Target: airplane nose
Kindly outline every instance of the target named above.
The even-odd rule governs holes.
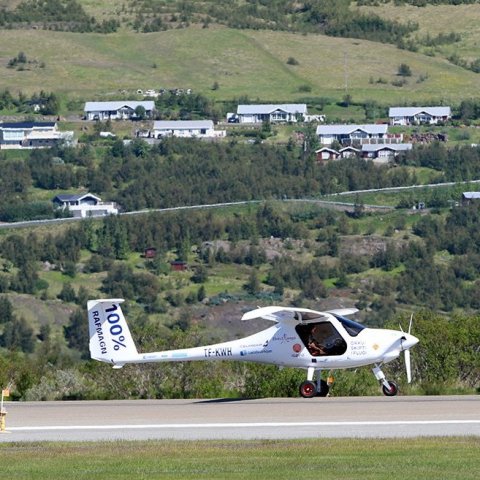
[[[410,334],[404,334],[402,338],[402,344],[403,350],[406,350],[411,348],[417,344],[418,342],[419,344],[419,339],[416,337]]]

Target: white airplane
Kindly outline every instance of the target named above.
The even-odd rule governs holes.
[[[120,306],[124,299],[100,299],[88,301],[88,309],[90,341],[89,345],[91,358],[112,364],[114,368],[122,368],[125,364],[140,363],[208,360],[235,360],[277,365],[281,367],[294,367],[307,369],[307,380],[300,385],[299,392],[302,397],[327,396],[332,380],[330,374],[328,382],[321,378],[322,370],[344,369],[374,364],[372,370],[386,396],[395,396],[399,389],[395,382],[387,380],[381,369],[382,364],[392,361],[404,351],[408,384],[411,380],[410,349],[420,341],[411,334],[411,318],[408,333],[393,330],[368,328],[345,317],[359,311],[355,309],[340,309],[321,312],[300,308],[273,306],[255,309],[243,315],[242,320],[246,321],[261,318],[275,322],[270,328],[241,339],[200,347],[145,353],[138,353]]]

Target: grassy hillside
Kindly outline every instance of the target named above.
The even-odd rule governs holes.
[[[480,30],[478,26],[480,22],[480,8],[478,3],[467,5],[430,5],[421,8],[410,5],[395,6],[390,4],[371,7],[361,7],[360,11],[370,11],[384,18],[405,22],[411,21],[418,24],[419,30],[412,34],[411,38],[421,38],[426,35],[435,36],[441,33],[446,34],[453,32],[461,34],[461,41],[451,45],[443,46],[436,52],[442,56],[448,56],[455,52],[461,57],[473,60],[479,56],[478,46],[480,41]]]
[[[268,101],[292,101],[306,95],[342,98],[346,91],[356,100],[373,99],[386,103],[412,102],[412,97],[419,102],[446,100],[452,102],[477,95],[480,78],[477,74],[450,64],[443,59],[397,49],[393,46],[360,40],[266,31],[235,30],[219,27],[204,28],[191,28],[139,35],[125,30],[110,35],[57,32],[34,30],[2,30],[2,46],[0,52],[0,88],[31,93],[42,89],[66,94],[71,98],[118,98],[122,90],[128,90],[127,96],[139,88],[191,88],[198,92],[208,93],[219,99],[229,99],[243,95]],[[22,71],[7,68],[8,61],[21,51],[37,63]],[[402,63],[410,65],[413,75],[403,87],[396,87],[391,84],[397,77],[398,66]],[[288,57],[296,58],[298,65],[287,65]],[[219,89],[212,92],[213,83],[218,81]],[[302,93],[306,86],[311,91]],[[44,68],[37,66],[43,62]]]

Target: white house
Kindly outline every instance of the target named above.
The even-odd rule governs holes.
[[[214,130],[214,124],[212,120],[192,120],[184,121],[180,120],[178,121],[155,121],[153,127],[151,134],[154,138],[160,138],[168,136],[193,138],[214,138],[226,136],[226,131],[222,130]]]
[[[400,143],[398,144],[363,144],[362,146],[361,153],[364,158],[371,159],[377,162],[382,163],[386,163],[388,162],[401,153],[412,149],[412,143]]]
[[[360,154],[360,149],[352,147],[353,146],[348,146],[339,150],[339,155],[340,153],[341,158],[349,158],[353,157],[361,155]]]
[[[346,158],[359,157],[361,154],[361,150],[352,146],[348,146],[337,150],[327,147],[323,147],[315,151],[317,160],[320,164],[325,161],[342,159]]]
[[[445,122],[451,119],[451,108],[442,106],[438,107],[391,107],[389,110],[390,125],[412,125],[427,124],[432,125],[437,124],[440,122]]]
[[[330,145],[335,141],[339,142],[342,145],[350,145],[356,143],[360,144],[377,140],[387,139],[388,125],[384,124],[349,125],[341,124],[337,124],[335,125],[321,125],[317,127],[316,132],[320,142],[324,145]]]
[[[68,209],[73,215],[73,217],[81,218],[101,216],[114,214],[118,214],[118,209],[115,203],[111,202],[110,203],[102,202],[100,198],[90,193],[86,193],[84,194],[61,194],[54,197],[52,201],[57,208]]]
[[[254,105],[238,105],[235,119],[240,123],[261,123],[265,121],[270,121],[271,123],[282,122],[296,122],[307,114],[307,104],[258,104]]]
[[[146,117],[151,117],[155,108],[155,104],[153,100],[147,101],[118,101],[96,102],[86,102],[84,108],[85,120],[117,120],[134,119],[137,117],[136,110],[139,106],[144,108]]]
[[[321,163],[325,161],[334,160],[338,159],[340,157],[340,153],[336,150],[327,147],[323,147],[315,151],[317,161]]]
[[[480,201],[480,192],[463,192],[462,195],[462,205],[468,205],[474,202],[476,202]]]
[[[13,122],[11,123],[0,123],[0,149],[23,149],[44,148],[51,147],[60,143],[74,144],[74,131],[59,131],[56,122]]]

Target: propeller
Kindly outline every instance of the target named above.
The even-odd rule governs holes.
[[[404,350],[404,356],[406,369],[407,379],[407,383],[411,383],[412,378],[411,377],[411,363],[410,350],[408,349],[406,350]]]
[[[412,378],[411,369],[411,362],[410,349],[404,349],[404,356],[406,371],[407,379],[407,383],[411,383]],[[410,318],[408,330],[407,334],[411,334],[411,331],[413,319],[413,313],[412,313]],[[403,330],[401,326],[400,324],[400,328],[403,333]]]

